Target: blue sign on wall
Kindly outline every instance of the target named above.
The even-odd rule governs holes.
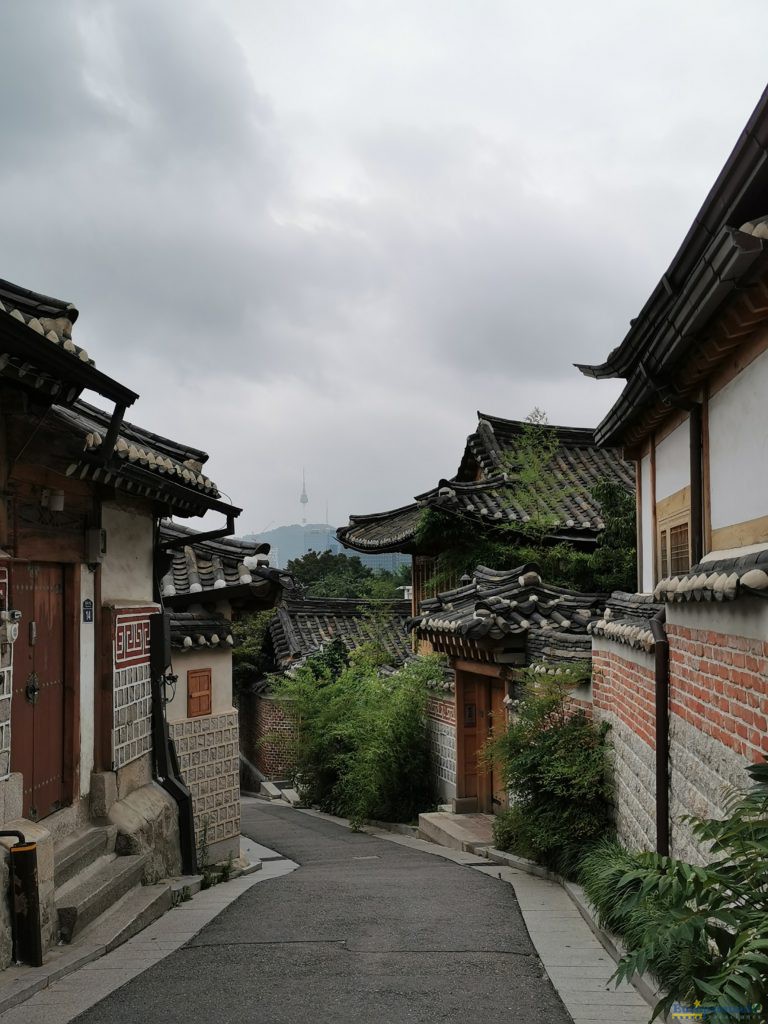
[[[92,623],[93,621],[94,607],[92,599],[85,599],[82,604],[83,616],[83,623]]]

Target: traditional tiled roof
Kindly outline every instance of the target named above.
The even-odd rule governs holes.
[[[586,628],[602,615],[606,599],[604,595],[580,593],[544,584],[535,565],[529,564],[507,571],[497,571],[481,566],[476,569],[470,581],[458,588],[421,602],[419,615],[411,619],[411,627],[434,642],[441,638],[458,638],[502,649],[511,638],[519,638],[518,649],[527,648],[531,661],[550,656],[554,660],[578,660],[589,656],[590,643]]]
[[[410,610],[410,601],[376,602],[349,599],[301,598],[288,596],[277,610],[269,628],[276,666],[281,670],[320,650],[325,643],[336,638],[341,640],[350,651],[368,642],[375,641],[382,645],[390,656],[392,664],[402,664],[412,653],[406,628],[406,623]]]
[[[71,304],[21,287],[0,279],[0,377],[30,391],[39,402],[70,404],[87,388],[110,399],[124,408],[134,402],[138,396],[135,392],[97,370],[86,351],[72,341],[72,328],[79,311]]]
[[[634,443],[646,436],[675,407],[680,408],[700,390],[702,381],[768,317],[768,249],[765,223],[768,170],[764,154],[768,145],[768,93],[766,89],[673,260],[621,342],[600,365],[577,365],[583,373],[596,378],[623,377],[627,382],[621,395],[595,432],[598,443]]]
[[[160,547],[165,546],[169,556],[170,565],[161,582],[162,598],[171,605],[187,604],[210,598],[236,599],[239,606],[243,604],[271,608],[281,596],[284,589],[293,589],[294,582],[290,574],[269,566],[269,544],[248,542],[234,537],[196,540],[200,535],[195,531],[173,521],[163,520],[160,529]]]
[[[0,317],[7,316],[12,317],[66,352],[86,363],[93,364],[87,352],[72,342],[72,328],[79,315],[79,311],[70,303],[34,292],[0,279]]]
[[[759,551],[735,557],[705,560],[690,569],[687,573],[668,577],[658,583],[654,595],[656,600],[672,603],[696,601],[731,601],[743,596],[753,596],[768,597],[768,548]]]
[[[172,611],[170,617],[171,644],[175,649],[192,651],[196,649],[222,647],[229,650],[234,644],[231,622],[224,616],[196,611]]]
[[[179,443],[127,422],[121,424],[115,451],[105,463],[98,458],[99,450],[109,426],[111,415],[81,400],[68,407],[54,406],[52,413],[62,427],[82,441],[82,457],[68,467],[67,474],[111,484],[137,494],[163,498],[182,514],[197,514],[209,508],[231,508],[220,502],[220,494],[214,483],[201,471],[209,456],[204,452]]]
[[[649,652],[655,647],[650,621],[661,611],[663,605],[655,603],[651,595],[614,592],[609,599],[604,616],[589,626],[589,633],[642,651]]]
[[[340,542],[350,548],[363,551],[416,550],[416,536],[421,510],[438,509],[489,527],[523,525],[531,518],[521,502],[520,488],[515,477],[529,424],[478,413],[479,421],[476,431],[468,437],[459,471],[452,480],[441,480],[435,488],[417,496],[414,503],[388,512],[350,517],[349,525],[336,531]],[[622,457],[619,449],[597,449],[590,429],[553,426],[546,428],[556,434],[559,445],[548,469],[557,485],[557,492],[543,511],[553,522],[551,538],[593,544],[604,526],[601,507],[592,494],[595,485],[604,479],[613,480],[629,491],[634,487],[633,468]]]

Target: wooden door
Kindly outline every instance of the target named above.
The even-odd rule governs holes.
[[[58,810],[64,802],[65,657],[64,614],[65,602],[64,569],[60,564],[16,563],[13,568],[12,605],[22,612],[18,639],[14,647],[11,752],[12,771],[23,774],[23,814],[32,820],[38,820]]]
[[[484,747],[496,728],[503,727],[506,720],[504,701],[505,689],[503,681],[493,677],[460,670],[457,674],[458,722],[458,734],[457,738],[459,797],[477,800],[477,810],[486,813],[496,813],[507,808],[507,795],[499,767],[487,763],[482,757]]]

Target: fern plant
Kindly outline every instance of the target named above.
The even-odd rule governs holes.
[[[617,980],[629,979],[635,972],[650,971],[668,992],[655,1008],[653,1018],[669,1011],[675,1002],[697,1004],[710,1020],[757,1024],[765,1021],[768,1010],[768,763],[747,768],[752,784],[748,790],[732,794],[723,819],[687,818],[697,839],[709,846],[711,859],[704,867],[649,852],[635,853],[599,848],[584,860],[582,875],[586,891],[606,925],[623,937],[628,949],[616,972]]]

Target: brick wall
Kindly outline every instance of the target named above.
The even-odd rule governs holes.
[[[433,768],[439,797],[444,803],[452,800],[456,795],[456,715],[455,698],[452,696],[445,700],[433,697],[428,698],[427,709]]]
[[[295,747],[296,737],[295,726],[286,702],[267,694],[250,694],[246,692],[240,696],[240,741],[243,754],[268,779],[284,779],[290,777],[295,766]]]
[[[615,788],[615,821],[619,837],[627,846],[637,849],[649,849],[655,846],[655,809],[654,662],[653,656],[632,650],[626,646],[595,638],[593,642],[592,679],[593,719],[598,722],[607,721],[611,726],[610,740],[612,744]]]
[[[222,852],[227,840],[238,839],[240,827],[238,732],[237,712],[231,711],[222,714],[202,716],[169,724],[169,731],[175,743],[181,774],[192,792],[198,850],[202,844],[207,821],[207,841],[209,848],[219,844]],[[214,851],[214,859],[219,859]]]
[[[702,853],[683,817],[687,815],[716,816],[722,813],[729,790],[748,783],[744,767],[768,754],[768,641],[738,635],[739,615],[699,607],[676,615],[689,621],[667,623],[670,657],[670,805],[672,854],[690,860],[701,860]],[[596,715],[611,722],[615,750],[617,793],[617,826],[622,840],[635,847],[655,846],[655,776],[654,673],[653,658],[596,638],[593,652],[593,692]],[[711,628],[715,623],[730,629]]]

